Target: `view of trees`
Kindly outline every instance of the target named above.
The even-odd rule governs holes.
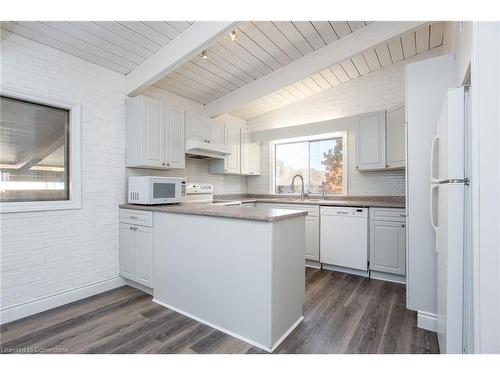
[[[326,167],[326,172],[324,175],[324,182],[327,186],[329,191],[336,194],[343,194],[343,166],[342,143],[337,141],[333,149],[330,148],[327,152],[323,153],[324,160],[320,163]]]

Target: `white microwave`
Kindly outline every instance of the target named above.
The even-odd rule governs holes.
[[[128,203],[148,205],[163,204],[170,204],[183,202],[186,192],[186,183],[184,178],[170,177],[142,176],[128,176]]]

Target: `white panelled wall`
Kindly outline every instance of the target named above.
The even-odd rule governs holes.
[[[313,123],[333,119],[347,118],[358,114],[391,108],[404,102],[404,73],[406,64],[422,59],[440,55],[447,51],[441,47],[406,60],[340,85],[296,103],[248,120],[248,129],[254,133],[254,140],[272,139],[274,137],[266,134],[271,129],[287,128],[272,132],[282,138],[287,138],[287,132],[293,133],[294,137],[299,136],[293,128],[297,125]],[[348,195],[405,195],[404,171],[392,171],[360,172],[355,169],[355,131],[350,122],[346,121],[346,127],[336,126],[328,129],[328,132],[348,130]],[[263,141],[261,148],[261,175],[247,177],[247,193],[265,194],[270,193],[271,180],[269,142]]]

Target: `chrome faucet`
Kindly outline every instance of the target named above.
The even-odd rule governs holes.
[[[300,174],[296,174],[298,175],[293,176],[291,184],[291,189],[294,190],[295,184],[295,178],[298,177],[301,179],[301,194],[300,199],[303,200],[304,200],[305,193],[304,190],[304,178]]]

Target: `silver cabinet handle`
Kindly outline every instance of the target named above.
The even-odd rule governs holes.
[[[139,217],[135,216],[132,216],[132,215],[128,217],[131,219],[136,219]]]
[[[170,166],[170,163],[167,163],[166,166]]]
[[[130,227],[130,230],[137,231],[138,228],[136,227]]]
[[[405,224],[401,224],[401,228],[405,228]]]
[[[406,217],[406,215],[405,214],[401,214],[398,216],[402,217]]]
[[[166,163],[162,162],[162,166],[165,166],[165,164]]]

